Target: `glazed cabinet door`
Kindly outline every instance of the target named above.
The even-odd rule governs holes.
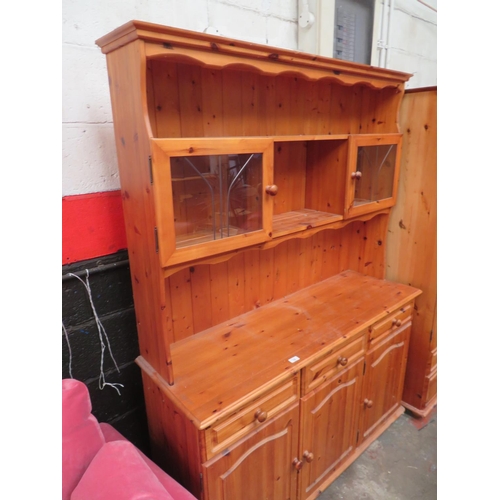
[[[344,213],[345,218],[357,216],[393,206],[396,202],[402,139],[402,134],[385,134],[383,135],[351,135],[349,139],[348,168],[346,179],[346,195]]]
[[[204,500],[289,500],[296,499],[298,468],[299,461],[297,457],[298,441],[299,405],[297,401],[293,406],[268,422],[245,438],[239,441],[203,465],[203,470],[205,490]]]
[[[155,202],[158,248],[161,263],[164,267],[233,250],[268,240],[272,235],[272,200],[277,188],[271,182],[272,176],[273,148],[270,139],[234,138],[198,138],[194,139],[152,139],[152,178]]]
[[[299,476],[299,496],[300,500],[311,497],[347,458],[356,447],[356,436],[363,371],[363,358],[356,363],[301,399],[301,418],[303,419],[301,435],[300,459],[304,463]]]
[[[391,414],[400,406],[401,401],[408,350],[409,336],[411,328],[411,322],[407,322],[404,326],[394,332],[388,334],[386,338],[381,338],[367,353],[365,359],[366,363],[361,404],[359,444],[365,439]]]

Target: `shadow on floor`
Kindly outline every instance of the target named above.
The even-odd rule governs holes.
[[[316,499],[319,500],[433,500],[437,498],[437,407],[425,420],[415,419],[405,413],[385,432],[345,471]]]

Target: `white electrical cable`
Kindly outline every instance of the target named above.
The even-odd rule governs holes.
[[[110,342],[104,327],[101,322],[98,316],[93,303],[89,279],[89,272],[86,268],[86,283],[78,276],[72,273],[67,274],[77,278],[83,285],[86,289],[97,326],[101,347],[100,373],[99,378],[99,387],[101,390],[107,385],[113,387],[121,396],[121,394],[117,386],[125,387],[123,384],[115,383],[108,383],[105,381],[104,370],[104,354],[106,347],[103,340],[103,335],[105,338],[109,349],[109,353],[117,371],[120,373],[120,371],[112,353]]]
[[[65,327],[64,323],[62,321],[62,326],[66,339],[68,347],[69,353],[69,374],[71,379],[73,379],[72,370],[72,353],[68,334]]]

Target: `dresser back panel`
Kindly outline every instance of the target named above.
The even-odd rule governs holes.
[[[256,249],[240,252],[227,261],[214,264],[203,264],[184,269],[165,279],[169,326],[172,330],[174,340],[178,341],[213,326],[349,269],[378,278],[384,278],[386,228],[388,216],[381,214],[366,222],[354,222],[336,230],[323,230],[308,238],[293,238],[267,250]]]
[[[255,71],[238,69],[214,69],[167,59],[149,60],[147,68],[147,95],[150,124],[155,137],[204,137],[259,136],[310,134],[334,134],[399,132],[395,118],[401,97],[394,88],[375,89],[362,85],[352,87],[344,86],[326,78],[313,82],[289,72],[276,76],[268,76]]]

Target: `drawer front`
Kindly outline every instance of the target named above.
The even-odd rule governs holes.
[[[437,348],[433,350],[430,355],[430,366],[429,371],[431,372],[436,369],[437,365]]]
[[[282,410],[286,408],[299,399],[298,376],[281,385],[270,390],[266,393],[248,404],[239,411],[220,422],[207,429],[205,432],[207,459],[212,457],[228,446],[250,433]]]
[[[303,369],[303,389],[302,393],[306,394],[336,375],[341,371],[349,367],[364,354],[366,334],[366,330],[359,334],[356,339],[350,342],[334,352],[325,355],[314,363],[314,364]]]
[[[436,370],[432,372],[429,376],[426,377],[426,381],[427,389],[426,393],[425,404],[427,404],[437,393],[437,368]]]
[[[407,304],[371,326],[369,329],[369,341],[372,342],[388,331],[395,330],[401,326],[402,324],[411,319],[413,308],[413,302],[408,304]]]

